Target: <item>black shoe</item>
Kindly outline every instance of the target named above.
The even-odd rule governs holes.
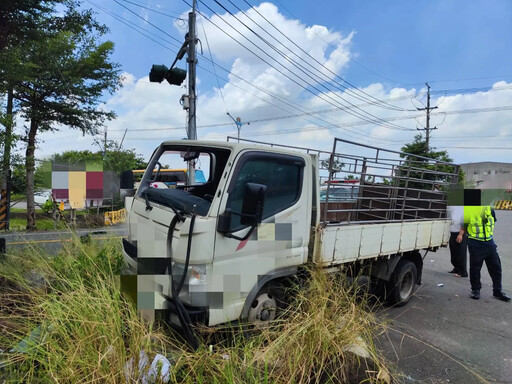
[[[471,291],[471,295],[470,297],[475,300],[478,300],[480,297],[480,291],[478,290],[473,290]]]
[[[447,273],[456,274],[458,273],[458,270],[454,269],[452,269],[452,270]]]
[[[464,277],[462,278],[468,277],[468,274],[466,273],[457,273],[459,274],[455,274],[459,277]]]
[[[499,292],[497,292],[493,293],[493,296],[502,301],[506,302],[510,302],[511,300],[511,298],[501,291]]]

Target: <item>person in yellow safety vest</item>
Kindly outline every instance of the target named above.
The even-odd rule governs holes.
[[[471,298],[477,300],[480,298],[481,283],[480,278],[480,273],[484,260],[493,283],[493,296],[502,301],[508,302],[512,299],[502,291],[502,272],[501,261],[497,251],[497,246],[494,242],[493,235],[496,218],[494,211],[488,206],[464,206],[464,222],[468,238],[468,246],[470,258],[470,269],[469,273],[471,288]]]

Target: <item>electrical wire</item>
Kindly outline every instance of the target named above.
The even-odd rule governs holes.
[[[222,69],[234,76],[242,80],[248,84],[254,87],[255,85],[230,72],[230,71],[222,67],[220,67]],[[274,97],[279,97],[278,95],[272,94],[268,91],[262,88],[257,87],[259,90],[273,96]],[[345,129],[347,131],[360,136],[367,137],[359,132],[353,131],[352,131]],[[153,41],[155,40],[147,36],[143,33],[138,30],[137,31]],[[292,105],[288,102],[284,101],[284,99],[281,99],[280,101],[291,106]],[[330,126],[334,124],[327,122]],[[129,27],[131,26],[125,23],[123,23]],[[307,114],[312,115],[312,111]],[[300,110],[300,108],[299,108],[294,107],[298,110]],[[267,100],[261,99],[267,102],[269,101]],[[323,127],[329,129],[329,126],[325,127]],[[102,6],[97,8],[102,9]],[[230,85],[234,86],[236,85],[232,84]],[[341,108],[337,108],[338,111]],[[314,118],[318,119],[320,118],[316,117]],[[184,129],[182,128],[176,128],[179,129]],[[96,6],[98,5],[92,4]],[[170,48],[165,47],[168,49]],[[167,32],[166,35],[168,35]]]
[[[209,42],[204,25],[203,20],[204,19],[200,18],[201,24],[203,28],[203,33],[205,37],[208,51],[209,53],[210,59],[214,73],[218,88],[224,105],[227,113],[229,113],[227,105],[222,91],[222,87],[220,86],[219,77],[216,71],[216,67],[210,47]]]
[[[367,120],[368,123],[379,123],[379,121],[377,120],[369,121]],[[351,133],[358,134],[359,136],[359,132],[353,132]],[[137,3],[129,2],[132,4],[136,4]],[[230,73],[227,69],[226,71],[229,73]],[[251,85],[254,85],[250,83],[248,83]],[[147,7],[146,6],[146,8],[147,8]],[[203,15],[203,17],[204,17],[204,16]],[[205,16],[205,18],[206,18],[206,17]],[[151,24],[151,23],[150,22],[150,24]],[[161,30],[160,29],[160,31],[161,31]],[[139,30],[139,32],[140,32],[140,31]],[[144,34],[143,33],[143,35],[144,35]],[[168,34],[167,33],[167,35],[168,35]],[[146,35],[146,37],[147,37],[147,36]],[[211,60],[210,59],[210,61],[211,61]],[[220,90],[220,87],[219,88]],[[275,95],[274,96],[275,98]],[[411,130],[412,130],[412,129],[411,128]]]
[[[351,93],[355,97],[359,98],[360,100],[370,102],[370,104],[384,108],[399,111],[412,111],[392,105],[365,92],[343,78],[342,78],[319,61],[291,39],[271,22],[246,0],[243,1],[261,17],[281,35],[291,43],[298,49],[322,67],[322,69],[327,71],[337,78],[346,83],[349,87],[343,85],[333,79],[328,79],[338,84],[343,89]],[[245,12],[238,7],[230,0],[227,0],[241,12],[258,26],[258,24]],[[264,28],[259,27],[282,45],[282,42],[278,40]],[[299,56],[295,54],[294,50],[287,47],[290,52],[306,63],[309,64]],[[358,96],[357,93],[362,93],[365,97]],[[310,65],[313,69],[318,70],[314,66]],[[371,102],[368,100],[374,100]]]
[[[286,70],[287,70],[307,85],[305,86],[295,82],[297,84],[309,92],[334,106],[336,106],[328,100],[338,103],[331,95],[323,93],[316,85],[312,84],[296,73],[292,71],[284,65],[275,59],[261,48],[242,34],[241,34],[239,30],[227,23],[221,15],[217,14],[218,17],[231,27],[244,38]],[[317,81],[303,68],[305,67],[299,65],[265,39],[264,39],[239,19],[231,12],[216,0],[214,0],[217,4],[248,29],[258,36],[262,41],[274,50],[280,55],[289,63],[299,70],[308,77],[314,81]],[[348,101],[339,95],[333,94],[346,103],[348,103],[353,109],[357,109],[357,112],[352,111],[347,113],[362,119],[372,118],[374,122],[380,118],[370,113],[359,108],[356,108],[354,104]],[[401,127],[395,125],[388,125],[387,127],[391,129],[408,130],[412,130],[412,129]],[[262,59],[259,55],[256,55],[259,59],[264,61],[268,65],[277,70],[274,66],[267,61]],[[325,88],[326,91],[330,92],[333,91],[324,84],[319,84],[319,86]],[[293,79],[278,69],[278,72],[293,81]],[[308,86],[319,92],[316,94],[307,87]],[[345,104],[341,103],[344,109],[348,107]],[[242,44],[241,44],[245,49],[249,49]],[[240,44],[239,40],[233,39],[236,41]],[[209,8],[212,12],[214,11],[210,8]],[[227,34],[224,30],[223,32]]]
[[[344,105],[342,103],[338,102],[328,95],[323,95],[321,90],[295,73],[290,71],[293,75],[303,82],[303,84],[286,74],[284,71],[277,68],[235,38],[217,25],[214,22],[207,18],[207,20],[219,29],[234,41],[280,74],[308,92],[329,104],[339,108],[358,118],[373,124],[378,123],[380,118],[365,111],[362,111],[371,117],[364,116],[361,112],[357,112],[350,110]],[[220,19],[247,40],[271,59],[275,61],[275,59],[253,42],[248,39],[235,28],[228,23],[222,16],[218,14],[212,9],[206,5],[203,1],[198,0],[212,12],[216,14]],[[389,129],[392,129],[408,131],[412,131],[415,129],[390,125],[384,123],[383,126]],[[275,62],[284,68],[284,69],[289,71],[288,68],[278,61]],[[318,94],[314,93],[312,89],[316,90]]]
[[[502,110],[508,110],[512,108],[512,107],[508,106],[502,106],[504,107],[485,108],[473,110],[464,110],[447,112],[433,113],[433,115],[442,113],[446,114],[467,113],[474,113],[495,111]],[[489,91],[500,90],[504,90],[511,89],[512,86],[505,86],[503,87],[497,87],[489,89],[487,88],[468,89],[456,90],[432,91],[432,93],[447,92],[456,93],[469,92],[475,90]],[[267,119],[253,120],[250,122],[259,121],[268,121],[287,118],[294,117],[294,116],[286,117],[285,115],[284,117],[268,118]],[[162,44],[141,32],[137,31],[153,41],[158,43],[166,48],[170,50],[170,49]],[[310,116],[318,112],[303,112],[302,115]],[[104,11],[115,17],[117,16],[108,11],[103,8]],[[333,127],[331,126],[329,127],[316,127],[316,129],[321,129],[326,128],[328,129]],[[347,126],[347,124],[338,124],[338,126]],[[210,62],[215,65],[212,59],[209,59]],[[364,121],[359,124],[364,124],[369,123]],[[221,68],[229,73],[232,73],[228,70]],[[162,32],[169,36],[170,35],[159,29]],[[225,125],[223,124],[215,124],[218,126]],[[98,7],[97,5],[93,4],[95,6],[101,9],[103,7]],[[131,2],[128,3],[139,5],[138,4]],[[252,86],[254,85],[248,82],[246,82]],[[180,127],[174,129],[184,129]],[[403,98],[407,98],[411,96],[406,96]],[[321,113],[325,113],[325,111],[321,111]],[[297,117],[301,117],[298,115],[294,115]],[[406,117],[403,119],[410,118],[411,117]],[[175,41],[177,39],[176,39],[171,36]],[[332,110],[339,110],[339,108],[335,108],[337,109]],[[117,19],[122,22],[118,17]],[[149,24],[154,26],[153,24],[149,23]],[[125,25],[130,26],[125,23]],[[213,126],[212,124],[208,126]],[[120,0],[125,1],[127,0]],[[211,50],[210,55],[211,57]],[[218,82],[218,76],[217,79]]]
[[[351,56],[351,61],[352,61],[366,70],[380,77],[393,83],[402,85],[413,86],[423,84],[423,82],[415,83],[408,83],[394,80],[384,76],[370,69],[352,57]],[[278,0],[274,0],[278,5],[279,3],[280,8],[284,9],[293,19],[299,20],[299,18],[297,17]],[[324,40],[323,37],[317,34],[313,31],[317,37],[325,43],[330,47],[336,49],[337,47],[333,45],[328,41]]]
[[[178,15],[174,16],[164,12],[156,10],[140,4],[136,3],[132,1],[126,0],[119,0],[139,7],[153,12],[167,17],[186,22],[186,20],[182,18],[181,19],[181,15]]]
[[[137,17],[141,19],[146,23],[150,25],[161,32],[167,36],[168,36],[179,43],[181,47],[181,42],[176,38],[168,33],[164,30],[147,20],[143,17],[139,15],[128,7],[122,4],[117,0],[112,0],[116,3],[133,14]]]
[[[88,3],[101,10],[123,24],[164,48],[172,52],[175,52],[167,46],[163,44],[158,40],[162,40],[166,43],[173,45],[178,49],[182,46],[173,42],[163,39],[159,36],[143,28],[123,17],[118,15],[99,5],[95,3],[90,0],[86,0]],[[156,38],[153,38],[148,35],[152,35]]]

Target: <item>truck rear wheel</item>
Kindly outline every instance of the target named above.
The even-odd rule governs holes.
[[[397,306],[402,306],[407,303],[414,292],[415,287],[417,283],[417,269],[415,264],[409,260],[401,259],[396,266],[390,280],[387,285],[387,299],[388,303]]]

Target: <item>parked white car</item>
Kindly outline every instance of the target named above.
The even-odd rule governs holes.
[[[34,193],[34,199],[35,203],[39,205],[43,205],[43,204],[47,202],[45,201],[52,200],[52,193],[49,191],[39,191]]]

